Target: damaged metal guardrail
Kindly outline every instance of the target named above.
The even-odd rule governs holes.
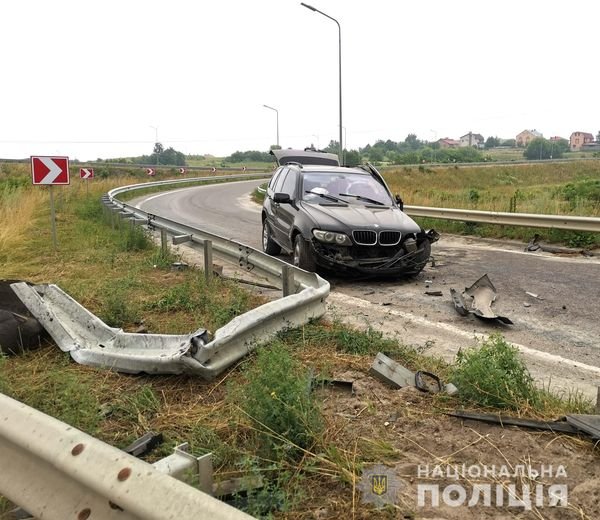
[[[70,353],[74,360],[80,363],[130,373],[188,373],[211,379],[247,354],[257,343],[265,341],[281,330],[303,324],[325,313],[325,299],[329,293],[329,283],[316,274],[304,271],[241,243],[157,216],[145,212],[117,199],[117,195],[134,190],[177,184],[204,181],[200,178],[138,184],[112,189],[104,198],[104,204],[124,221],[130,221],[131,225],[144,224],[150,228],[160,230],[164,238],[169,233],[176,243],[187,242],[190,246],[203,249],[207,273],[212,271],[212,252],[283,289],[283,298],[269,302],[238,316],[215,332],[211,339],[204,328],[188,335],[134,334],[110,327],[54,285],[30,286],[24,283],[13,284],[13,289],[35,317],[39,320],[63,351]],[[207,181],[264,178],[264,175],[212,177]]]
[[[182,520],[196,520],[201,517],[217,520],[244,520],[252,517],[167,474],[158,467],[147,463],[0,393],[0,459],[2,466],[0,473],[0,491],[6,498],[19,505],[36,518],[47,518],[52,520],[96,518],[130,520],[163,520],[167,518]]]

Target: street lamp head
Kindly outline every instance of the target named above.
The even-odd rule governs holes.
[[[301,2],[301,5],[308,9],[312,10],[312,11],[316,12],[317,10],[316,8],[303,2]]]

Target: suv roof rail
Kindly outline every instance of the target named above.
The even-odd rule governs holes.
[[[295,161],[290,161],[285,163],[286,167],[288,165],[292,165],[297,166],[301,168],[303,168],[303,164],[299,162]]]

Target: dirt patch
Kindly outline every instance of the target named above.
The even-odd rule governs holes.
[[[345,371],[335,375],[338,379],[354,380],[354,394],[324,389],[320,391],[324,413],[337,432],[337,447],[350,453],[360,451],[367,460],[363,465],[363,475],[372,465],[382,465],[390,470],[389,478],[398,488],[394,508],[380,510],[383,517],[395,510],[389,517],[456,520],[494,518],[578,519],[599,518],[600,451],[588,439],[509,427],[505,428],[452,418],[442,414],[448,405],[443,398],[436,398],[412,388],[395,390],[359,371]],[[443,493],[450,486],[459,486],[466,491],[466,503],[455,507],[444,503]],[[552,485],[564,485],[568,495],[567,507],[550,507],[548,492]],[[531,491],[531,508],[509,505],[508,493],[511,485],[515,485],[516,497],[522,498],[527,485]],[[430,494],[426,492],[424,506],[418,503],[419,488],[425,485],[439,486],[439,507],[432,506]],[[484,495],[472,506],[467,506],[477,486],[491,489],[491,504],[484,505]],[[341,511],[327,504],[320,518],[336,518]],[[500,506],[496,505],[498,485],[505,493]],[[356,484],[356,500],[369,500]],[[536,493],[542,491],[543,501],[536,504]],[[528,468],[541,474],[537,477],[528,475]],[[449,496],[457,500],[461,497]]]

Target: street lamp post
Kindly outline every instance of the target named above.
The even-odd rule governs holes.
[[[339,42],[338,49],[339,79],[339,158],[342,163],[344,163],[343,156],[342,125],[342,71],[341,48],[341,27],[338,21],[334,18],[319,10],[314,7],[301,1],[301,5],[310,10],[318,13],[333,21],[337,24],[338,28]]]
[[[276,115],[276,128],[277,132],[276,136],[277,138],[276,142],[278,149],[279,147],[279,123],[278,110],[272,107],[265,104],[263,104],[263,107],[275,111]]]

